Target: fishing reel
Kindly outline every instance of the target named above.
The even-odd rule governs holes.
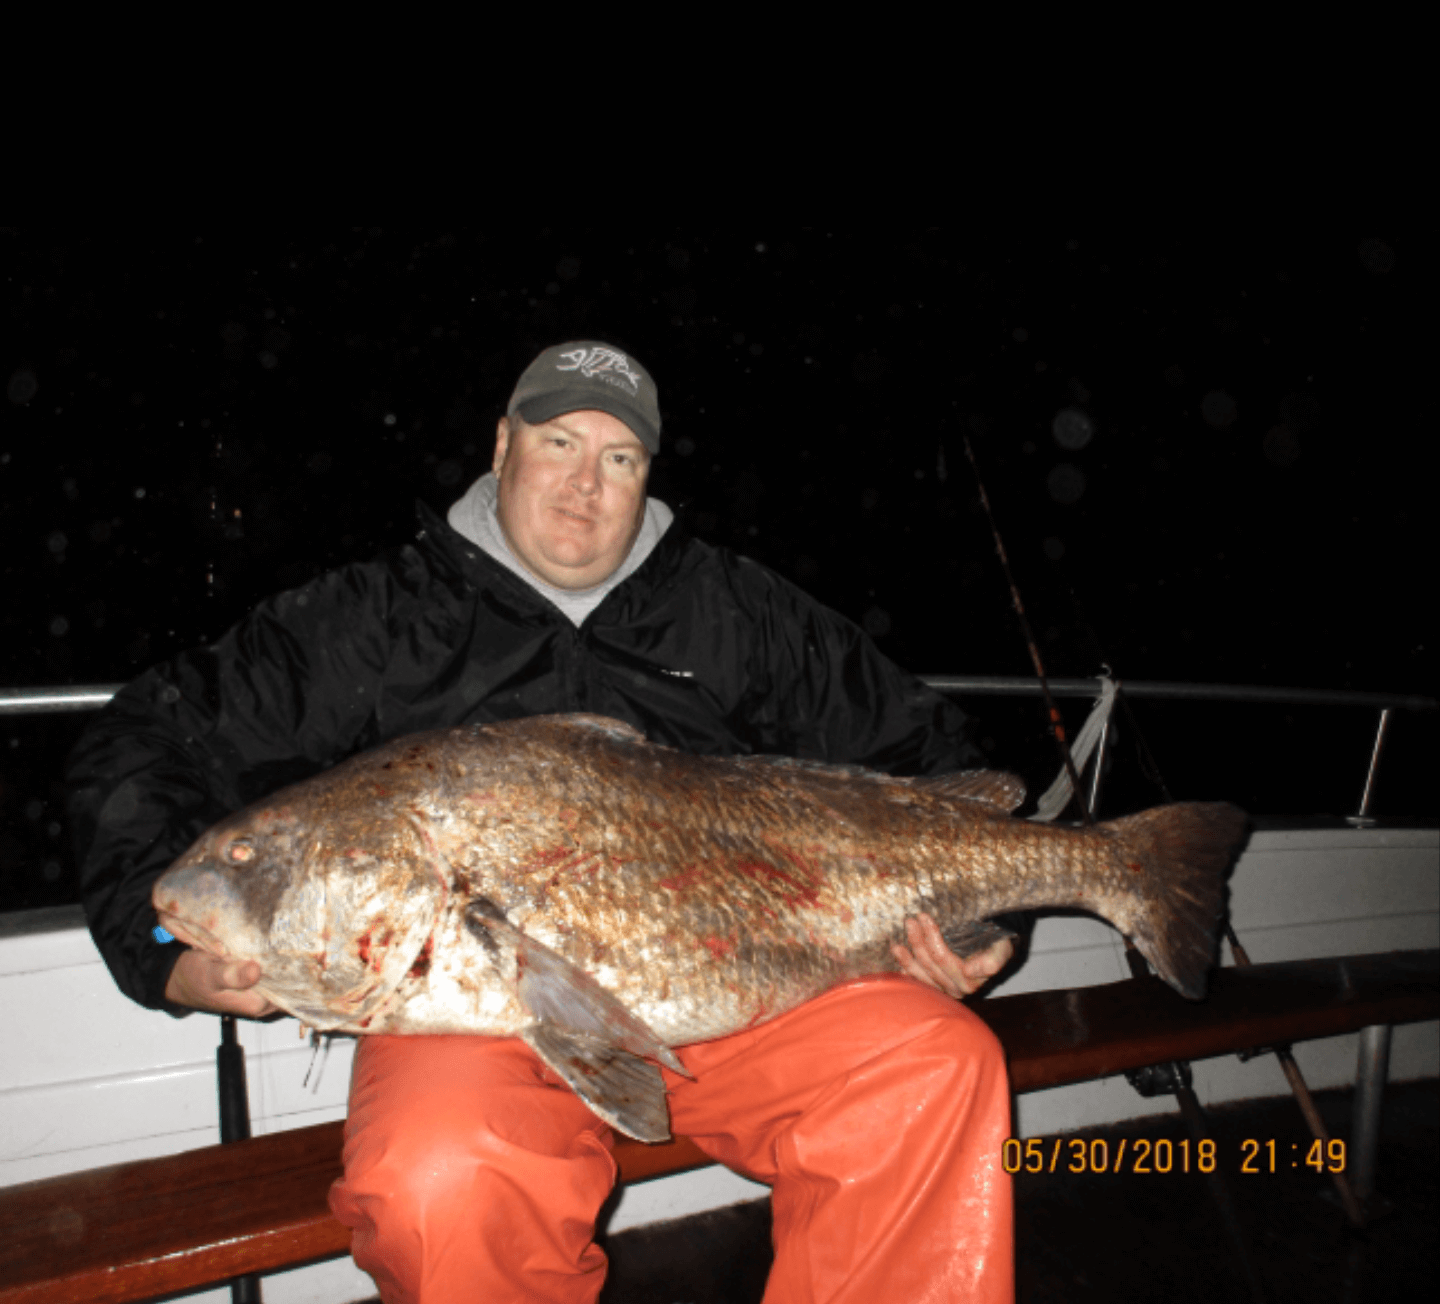
[[[1188,1063],[1173,1061],[1126,1071],[1125,1077],[1138,1094],[1146,1098],[1176,1094],[1182,1090],[1192,1088],[1193,1076]]]

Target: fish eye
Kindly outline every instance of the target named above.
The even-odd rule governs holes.
[[[231,860],[237,862],[246,862],[253,858],[255,852],[253,847],[249,842],[237,839],[228,849],[228,855]]]

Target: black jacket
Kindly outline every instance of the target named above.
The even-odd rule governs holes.
[[[859,628],[759,564],[685,536],[673,524],[640,568],[606,596],[581,627],[422,505],[418,542],[333,572],[261,603],[211,646],[191,650],[150,669],[124,688],[81,738],[67,762],[68,815],[87,917],[98,947],[121,989],[143,1005],[183,1013],[162,996],[180,947],[154,942],[150,889],[154,879],[210,825],[230,812],[377,744],[419,730],[556,712],[587,711],[627,720],[656,742],[707,754],[771,753],[860,764],[898,774],[934,773],[983,764],[960,710],[886,659]]]

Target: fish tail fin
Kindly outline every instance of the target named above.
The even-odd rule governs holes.
[[[1137,901],[1123,929],[1164,981],[1189,999],[1204,997],[1207,976],[1215,958],[1226,905],[1226,875],[1248,829],[1248,818],[1242,810],[1225,803],[1176,803],[1119,819],[1102,826],[1119,842],[1119,853],[1136,890]]]

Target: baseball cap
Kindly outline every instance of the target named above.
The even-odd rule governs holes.
[[[573,341],[547,348],[523,371],[507,406],[507,416],[519,415],[527,424],[540,424],[564,413],[585,409],[601,410],[626,423],[652,455],[659,453],[661,424],[657,389],[651,377],[633,359],[614,346],[596,341]]]

